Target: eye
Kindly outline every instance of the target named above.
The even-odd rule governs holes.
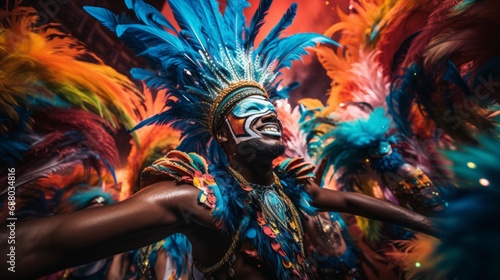
[[[242,107],[243,111],[252,111],[259,110],[259,107],[255,104],[250,103],[248,104],[244,104]]]
[[[248,106],[250,107],[245,110],[249,111],[253,111],[252,110],[256,111],[260,110],[257,106],[253,105],[250,105],[252,106]]]

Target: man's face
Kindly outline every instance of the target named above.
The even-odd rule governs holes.
[[[253,139],[261,139],[265,142],[272,144],[277,142],[281,144],[281,139],[282,125],[277,116],[276,109],[270,101],[260,96],[251,96],[239,102],[226,119],[227,124],[236,143],[237,144]]]
[[[282,142],[282,125],[277,116],[276,109],[270,101],[260,96],[251,96],[241,101],[226,118],[226,122],[233,138],[237,146],[237,150],[243,154],[253,153],[263,155],[274,158],[284,153],[284,146]]]

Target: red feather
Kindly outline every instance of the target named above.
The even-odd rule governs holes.
[[[81,133],[85,138],[77,147],[88,149],[96,152],[101,157],[108,161],[112,166],[119,165],[119,156],[115,141],[111,133],[115,132],[108,122],[98,116],[87,111],[74,109],[72,110],[67,110],[55,108],[33,115],[35,122],[34,130],[38,133],[45,135],[43,141],[33,147],[34,151],[40,156],[49,151],[57,147],[56,143],[64,138],[64,134],[71,131],[75,131]]]

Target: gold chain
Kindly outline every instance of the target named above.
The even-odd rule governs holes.
[[[230,166],[228,166],[229,169],[239,182],[247,186],[251,186],[251,183],[246,180],[242,175]],[[274,180],[274,184],[279,185],[281,188],[281,185],[279,177],[273,172]]]
[[[221,260],[212,266],[207,268],[201,265],[198,261],[194,260],[193,261],[194,266],[201,272],[205,275],[210,274],[216,271],[221,268],[224,264],[228,262],[238,242],[240,233],[241,225],[240,223],[240,225],[231,244],[226,253]]]
[[[293,222],[298,226],[299,230],[298,238],[301,246],[301,254],[302,258],[305,258],[305,254],[303,240],[304,231],[300,219],[300,217],[293,203],[289,198],[283,191],[283,188],[280,181],[279,177],[273,172],[274,179],[274,183],[278,186],[277,190],[279,194],[284,200],[290,210],[292,214]],[[228,165],[229,169],[239,182],[247,186],[251,186],[251,184],[238,172]]]

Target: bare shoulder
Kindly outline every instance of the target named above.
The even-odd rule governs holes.
[[[212,221],[211,209],[199,202],[200,189],[199,189],[192,185],[183,183],[180,184],[173,181],[161,181],[145,187],[136,194],[145,198],[149,204],[159,205],[169,213],[174,213],[179,222],[183,224],[189,224],[190,222],[194,222],[203,226],[211,228],[215,227]]]
[[[192,185],[184,183],[180,184],[174,181],[160,181],[155,183],[154,183],[144,187],[137,193],[139,194],[141,193],[156,194],[161,197],[169,197],[173,199],[176,197],[194,197],[196,200],[197,194],[198,196],[199,189],[198,189]]]

